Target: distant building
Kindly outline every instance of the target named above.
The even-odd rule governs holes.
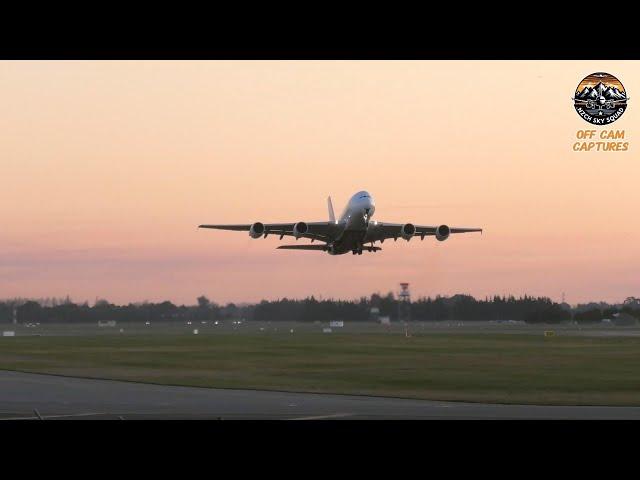
[[[375,321],[376,322],[379,320],[380,312],[379,308],[375,307],[370,308],[370,312],[369,317],[371,321]]]
[[[622,312],[620,313],[614,314],[612,321],[613,321],[614,325],[619,326],[632,326],[638,324],[638,320],[632,315]]]

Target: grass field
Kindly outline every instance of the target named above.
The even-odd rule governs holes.
[[[180,385],[379,395],[413,398],[510,403],[593,405],[640,405],[640,338],[619,337],[615,338],[553,337],[494,334],[426,334],[406,338],[400,334],[338,334],[324,335],[303,333],[299,334],[224,334],[191,336],[149,335],[118,336],[30,337],[0,338],[0,368],[25,371]]]

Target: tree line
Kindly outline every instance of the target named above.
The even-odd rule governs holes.
[[[407,313],[400,318],[400,300],[392,293],[382,295],[377,294],[353,300],[317,299],[313,296],[303,299],[292,299],[264,300],[256,304],[238,305],[231,303],[220,305],[203,296],[198,297],[195,305],[176,305],[169,301],[156,303],[146,302],[117,305],[105,300],[97,300],[91,307],[87,302],[75,303],[69,299],[13,299],[0,301],[0,323],[9,323],[13,321],[14,315],[19,323],[77,323],[102,322],[112,320],[121,323],[155,321],[209,321],[231,319],[240,319],[262,321],[299,321],[306,322],[339,320],[354,321],[376,320],[376,316],[387,316],[392,321],[408,319],[415,321],[523,321],[529,323],[558,323],[572,320],[582,323],[598,322],[620,312],[626,312],[640,319],[640,301],[616,305],[602,303],[571,306],[554,302],[546,297],[520,296],[498,296],[476,299],[472,295],[459,294],[451,296],[422,297],[412,302],[402,311]]]

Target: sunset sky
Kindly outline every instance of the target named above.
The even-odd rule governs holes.
[[[575,303],[590,300],[622,301],[627,296],[640,296],[640,157],[640,107],[633,98],[640,95],[640,63],[615,61],[214,61],[32,61],[0,61],[0,219],[0,298],[69,296],[77,302],[102,297],[114,302],[170,300],[191,305],[201,293],[220,303],[312,295],[345,298],[397,290],[399,281],[410,281],[413,296],[466,293],[479,297],[496,294],[532,294]],[[484,227],[484,234],[457,235],[442,243],[433,239],[385,242],[382,252],[357,256],[275,250],[276,246],[296,241],[276,238],[253,240],[245,233],[196,229],[200,223],[235,223],[327,220],[326,197],[331,194],[337,213],[356,190],[368,190],[376,200],[375,220]],[[606,71],[621,79],[631,100],[625,114],[610,127],[594,127],[577,116],[571,99],[579,82],[591,72]],[[578,129],[625,129],[627,152],[573,152],[572,147]]]
[[[591,74],[584,78],[577,87],[575,91],[580,92],[586,87],[592,88],[602,82],[607,85],[617,88],[619,91],[624,92],[624,87],[618,78],[614,76],[612,78],[611,76],[601,77],[602,73],[598,72],[597,74]]]

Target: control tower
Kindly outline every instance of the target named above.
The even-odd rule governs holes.
[[[400,283],[401,289],[398,295],[398,320],[406,323],[411,320],[411,297],[409,289],[409,283],[404,282]]]

